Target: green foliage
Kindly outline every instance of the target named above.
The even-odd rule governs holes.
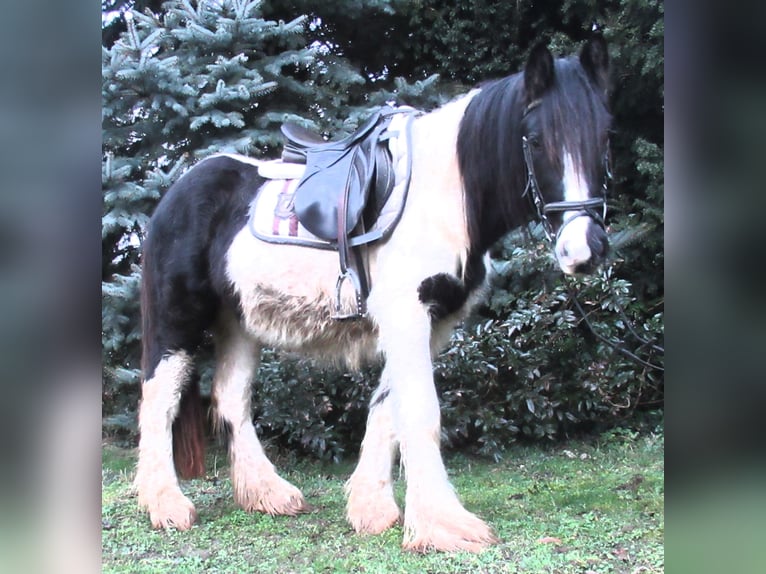
[[[442,396],[445,436],[451,445],[477,444],[481,454],[499,457],[508,445],[517,439],[553,439],[593,425],[609,425],[630,418],[636,409],[655,408],[662,402],[662,371],[628,360],[612,347],[593,335],[575,306],[574,297],[579,301],[597,333],[662,366],[662,355],[655,351],[649,353],[632,340],[628,319],[641,337],[661,345],[664,337],[661,311],[646,317],[646,310],[632,297],[630,283],[615,276],[616,263],[611,264],[598,275],[564,282],[559,278],[547,245],[537,241],[531,245],[519,235],[508,236],[502,247],[501,258],[495,265],[496,274],[492,296],[482,314],[485,318],[455,335],[450,346],[437,362],[436,377]],[[619,309],[625,309],[626,317],[620,318]]]
[[[363,434],[369,398],[378,378],[379,368],[371,367],[362,372],[346,373],[331,367],[322,367],[308,360],[282,353],[268,351],[264,354],[258,376],[255,423],[258,433],[284,447],[296,449],[322,459],[337,462],[344,458],[356,456]]]

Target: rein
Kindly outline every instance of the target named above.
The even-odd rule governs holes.
[[[606,196],[608,188],[608,182],[612,180],[609,150],[605,153],[604,160],[605,176],[602,186],[602,193],[600,197],[577,201],[564,201],[545,203],[535,173],[530,145],[526,136],[522,136],[522,144],[524,160],[527,173],[527,182],[522,196],[529,195],[545,235],[553,249],[563,229],[574,219],[581,216],[588,216],[604,229],[607,210]],[[577,289],[572,278],[565,277],[570,297],[587,327],[595,337],[625,357],[645,367],[664,372],[664,368],[640,357],[624,347],[621,341],[615,341],[599,333],[590,321],[577,296]],[[629,332],[640,344],[636,351],[644,348],[664,354],[664,348],[640,336],[637,332],[614,293],[611,283],[606,282],[618,313]],[[552,213],[561,213],[575,212],[566,217],[556,233],[548,215]],[[525,109],[524,116],[539,105],[542,100],[534,100]]]
[[[623,346],[622,342],[613,340],[599,333],[595,328],[588,318],[588,314],[583,308],[577,296],[577,289],[572,278],[565,277],[570,297],[586,325],[592,334],[598,339],[625,357],[643,366],[659,371],[664,372],[664,367],[653,363],[640,357],[635,353],[630,351]],[[637,332],[622,306],[614,295],[611,283],[607,282],[608,289],[613,297],[613,302],[620,317],[630,333],[640,344],[636,350],[637,352],[643,348],[648,348],[650,352],[654,351],[664,355],[664,348],[645,338],[640,336]]]

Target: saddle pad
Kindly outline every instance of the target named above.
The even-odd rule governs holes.
[[[250,208],[249,224],[252,234],[262,240],[273,243],[294,244],[324,249],[334,249],[330,243],[313,235],[301,225],[294,211],[294,192],[300,179],[270,179],[260,189]]]
[[[295,179],[299,180],[303,175],[306,168],[305,164],[289,163],[278,160],[272,160],[259,163],[258,168],[258,172],[260,176],[270,180],[277,179]]]
[[[297,245],[328,250],[337,250],[337,242],[322,239],[312,234],[299,222],[295,214],[293,195],[300,178],[286,178],[270,179],[260,188],[250,207],[249,226],[252,234],[259,239],[272,243]],[[400,219],[406,201],[411,172],[410,139],[410,125],[414,116],[413,111],[408,110],[393,117],[388,129],[391,136],[388,143],[393,159],[395,178],[394,187],[377,220],[368,232],[360,236],[350,236],[349,241],[350,246],[362,245],[388,236]],[[280,162],[270,162],[269,170],[276,175],[288,174],[293,164],[287,164],[284,171],[279,168]],[[264,169],[260,175],[264,176],[268,173]]]

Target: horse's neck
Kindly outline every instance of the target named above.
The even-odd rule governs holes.
[[[462,181],[458,165],[456,147],[458,130],[466,107],[476,90],[430,113],[420,117],[414,122],[412,136],[413,175],[404,218],[400,225],[414,228],[403,234],[429,233],[429,243],[440,246],[438,250],[447,250],[457,255],[461,262],[465,257],[469,247],[464,204]]]

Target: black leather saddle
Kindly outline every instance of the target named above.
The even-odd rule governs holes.
[[[340,274],[336,286],[335,319],[359,318],[366,315],[366,299],[369,293],[369,282],[360,248],[371,239],[360,239],[375,221],[395,186],[395,172],[388,142],[387,128],[392,118],[399,110],[386,105],[363,122],[353,134],[336,141],[326,141],[322,136],[293,123],[283,123],[281,130],[286,139],[282,155],[284,162],[306,164],[306,169],[294,192],[294,207],[297,218],[309,232],[336,245],[340,259]],[[341,307],[341,288],[347,278],[355,289],[357,310],[351,314],[343,314]]]
[[[364,214],[366,227],[371,225],[387,200],[396,181],[387,139],[383,135],[395,110],[389,106],[375,112],[351,135],[336,141],[326,141],[322,136],[294,123],[283,123],[281,130],[286,139],[281,159],[286,162],[306,164],[306,170],[299,182],[294,194],[295,213],[302,225],[317,237],[330,241],[340,241],[343,234],[348,235],[359,225]]]

